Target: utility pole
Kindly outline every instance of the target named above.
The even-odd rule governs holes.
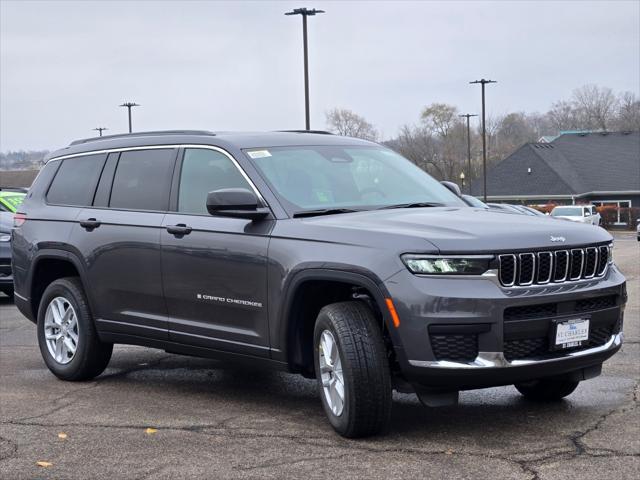
[[[309,86],[308,63],[308,52],[307,29],[307,16],[314,16],[317,14],[326,13],[322,10],[302,8],[298,8],[284,14],[286,15],[302,15],[303,33],[304,70],[305,103],[305,129],[310,131],[310,119],[309,96]]]
[[[132,102],[126,102],[118,106],[123,107],[127,107],[128,111],[128,119],[129,133],[132,133],[132,125],[131,108],[134,107],[140,106],[139,104]]]
[[[484,202],[487,203],[487,186],[486,163],[486,133],[485,110],[485,85],[489,83],[496,83],[498,81],[488,80],[484,79],[468,82],[471,84],[481,84],[482,100],[482,134],[483,156],[483,192]]]
[[[101,137],[103,136],[102,133],[104,130],[108,130],[108,128],[106,127],[98,127],[93,129],[94,130],[99,132],[99,136]]]
[[[470,129],[470,117],[477,117],[477,114],[467,114],[459,115],[459,117],[466,118],[467,132],[468,161],[467,172],[467,176],[469,187],[469,194],[471,194],[471,188],[470,190],[471,182],[471,152]]]

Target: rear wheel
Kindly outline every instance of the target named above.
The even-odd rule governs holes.
[[[45,290],[39,307],[37,328],[39,345],[44,361],[52,373],[62,380],[77,381],[90,379],[102,373],[108,364],[112,353],[113,344],[100,342],[82,286],[79,280],[73,276],[53,281]]]
[[[314,351],[316,376],[323,407],[330,422],[336,431],[346,437],[352,438],[373,435],[386,430],[390,420],[392,393],[390,374],[386,352],[380,328],[376,324],[375,316],[367,306],[361,302],[351,301],[328,305],[321,310],[317,319],[314,334]]]
[[[580,382],[563,379],[551,379],[541,379],[515,384],[515,388],[526,398],[534,401],[547,402],[558,401],[574,392]]]

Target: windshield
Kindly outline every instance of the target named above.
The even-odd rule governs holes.
[[[557,207],[552,211],[551,216],[582,216],[582,207]]]
[[[456,196],[425,172],[401,156],[383,147],[299,146],[247,150],[247,154],[273,189],[277,192],[284,206],[292,212],[321,209],[347,208],[360,210],[387,207],[393,205],[427,203],[458,206],[463,204]]]

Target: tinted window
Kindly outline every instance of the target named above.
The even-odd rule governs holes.
[[[65,159],[62,163],[56,174],[47,194],[47,199],[48,203],[63,205],[86,206],[91,205],[96,185],[106,158],[106,154],[84,156]]]
[[[168,210],[170,183],[174,164],[175,150],[167,149],[153,149],[122,152],[115,173],[110,199],[110,207],[117,208],[141,210]]]
[[[110,153],[101,174],[94,198],[93,206],[97,206],[104,207],[108,206],[114,173],[117,163],[119,155],[119,151],[114,153]]]
[[[214,190],[226,188],[245,188],[251,190],[250,186],[233,162],[225,155],[217,151],[205,149],[186,149],[182,165],[178,199],[178,211],[197,214],[207,214],[206,203],[207,194]]]

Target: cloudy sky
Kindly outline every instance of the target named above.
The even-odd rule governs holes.
[[[216,130],[261,130],[302,128],[304,123],[301,19],[282,15],[289,9],[302,6],[322,8],[328,13],[309,19],[312,128],[325,128],[324,111],[337,106],[353,109],[378,127],[386,139],[395,135],[402,124],[417,122],[422,106],[436,101],[452,103],[465,112],[479,112],[480,87],[468,85],[468,81],[483,77],[500,81],[488,87],[488,112],[546,111],[552,102],[569,96],[573,89],[589,82],[638,93],[640,81],[640,1],[497,1],[336,2],[108,1],[24,1],[0,0],[0,150],[51,149],[66,145],[70,140],[93,135],[92,127],[107,126],[111,134],[126,131],[126,111],[117,105],[130,99],[143,105],[134,111],[134,130],[189,128]]]

